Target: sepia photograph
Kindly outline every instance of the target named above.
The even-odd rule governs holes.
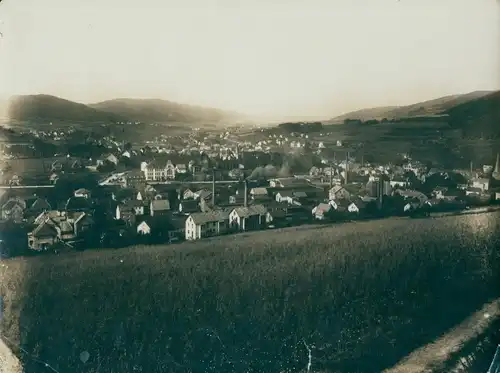
[[[500,0],[0,0],[0,373],[500,373]]]

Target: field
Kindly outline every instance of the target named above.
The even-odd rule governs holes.
[[[306,372],[311,350],[311,372],[377,372],[392,366],[414,349],[433,340],[463,320],[486,302],[500,295],[497,282],[499,271],[500,213],[416,220],[400,218],[323,227],[308,227],[244,234],[179,245],[133,248],[11,260],[0,263],[0,291],[5,307],[0,325],[11,347],[21,346],[28,353],[21,353],[27,371],[38,371],[39,361],[46,362],[60,372]],[[79,356],[83,350],[90,354],[85,365]]]

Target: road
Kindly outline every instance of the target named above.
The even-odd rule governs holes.
[[[494,319],[500,315],[500,298],[482,307],[484,308],[477,312],[455,328],[434,342],[422,347],[412,353],[395,367],[387,370],[383,373],[423,373],[432,372],[432,366],[439,366],[439,364],[444,362],[466,342],[486,329]]]

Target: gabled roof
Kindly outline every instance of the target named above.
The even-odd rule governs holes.
[[[6,211],[11,210],[16,206],[20,207],[23,209],[27,208],[26,207],[26,203],[24,201],[17,199],[10,199],[2,206],[2,210]]]
[[[234,210],[239,217],[248,217],[258,215],[264,215],[267,213],[267,209],[264,205],[260,204],[256,205],[252,205],[247,207],[240,207],[234,208]]]
[[[151,201],[151,209],[154,211],[163,211],[170,210],[170,205],[169,200],[155,200]]]
[[[332,209],[332,205],[327,203],[320,203],[314,208],[316,208],[316,212],[322,211],[323,212],[327,212],[331,210]]]
[[[51,222],[47,219],[37,226],[31,233],[33,237],[58,236],[57,235],[57,231],[54,225],[50,223]]]
[[[366,207],[366,202],[365,202],[359,198],[357,198],[353,200],[352,199],[351,204],[354,204],[358,209],[362,209],[362,208]]]
[[[330,190],[331,193],[336,193],[342,190],[342,189],[346,189],[342,186],[340,185],[337,185],[333,186]]]
[[[204,224],[210,222],[214,222],[219,221],[226,220],[229,218],[229,214],[227,210],[213,210],[215,211],[205,212],[199,212],[191,214],[190,216],[195,224],[198,225]]]
[[[142,201],[138,200],[129,200],[120,205],[118,205],[122,211],[131,210],[135,208],[143,207],[144,205]]]
[[[84,198],[74,197],[70,197],[67,201],[65,207],[66,210],[72,210],[89,209],[92,207],[91,206],[88,200],[89,199]]]
[[[251,194],[256,195],[268,195],[268,189],[264,187],[255,187],[257,188],[252,188],[250,191]],[[244,194],[244,189],[243,192]]]
[[[38,209],[42,209],[51,210],[51,206],[47,200],[43,198],[37,197],[31,204],[31,205],[27,208],[36,210]]]

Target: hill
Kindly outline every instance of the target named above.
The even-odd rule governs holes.
[[[490,95],[493,91],[475,91],[466,94],[452,95],[438,98],[404,106],[380,107],[365,109],[347,113],[329,120],[328,123],[340,123],[347,119],[357,119],[365,121],[371,119],[375,119],[379,120],[384,118],[391,119],[420,116],[444,114],[448,110],[454,107],[482,97]]]
[[[375,119],[379,120],[385,118],[387,113],[398,108],[398,106],[387,106],[385,107],[378,107],[363,109],[351,112],[341,115],[329,120],[328,122],[337,123],[342,123],[346,119],[353,119],[365,121],[371,119]]]
[[[159,99],[135,99],[123,98],[121,99],[115,99],[89,105],[91,107],[98,110],[108,112],[120,116],[129,118],[131,120],[149,123],[155,122],[160,123],[178,122],[185,123],[206,123],[232,122],[241,119],[242,115],[217,109],[187,105]]]
[[[10,99],[7,105],[7,115],[10,120],[21,121],[69,122],[102,123],[113,123],[125,120],[125,118],[115,114],[101,111],[83,104],[53,96],[40,94],[41,95],[25,95],[15,96]]]
[[[500,135],[500,91],[498,91],[460,104],[450,108],[446,112],[450,118],[450,123],[453,127],[462,128],[469,134],[489,136],[494,135]]]

